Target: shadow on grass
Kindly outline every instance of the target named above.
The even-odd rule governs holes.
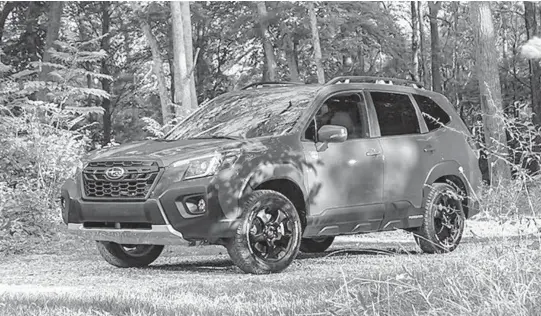
[[[201,260],[175,263],[171,264],[162,264],[154,265],[142,268],[147,270],[170,271],[199,272],[214,272],[221,271],[227,273],[232,273],[237,274],[238,270],[230,259],[213,259],[209,258],[208,260]],[[300,253],[295,260],[299,261],[323,258],[335,259],[342,259],[345,257],[357,256],[400,255],[416,255],[420,253],[416,251],[408,251],[404,249],[390,248],[386,249],[364,248],[355,249],[349,248],[337,248],[321,253]]]

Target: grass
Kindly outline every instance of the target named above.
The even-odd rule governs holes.
[[[260,276],[242,274],[230,261],[221,247],[179,247],[170,249],[151,267],[143,269],[116,269],[102,262],[92,244],[85,243],[73,253],[6,256],[0,262],[0,315],[101,315],[380,315],[541,315],[541,287],[541,253],[538,240],[532,237],[477,239],[472,236],[454,252],[446,255],[421,255],[411,239],[394,239],[390,242],[376,242],[369,236],[341,238],[325,255],[301,255],[290,268],[280,274]]]
[[[369,277],[345,276],[345,281],[340,294],[335,297],[334,305],[336,309],[333,314],[350,315],[361,315],[365,314],[378,315],[540,315],[541,287],[541,267],[537,264],[541,258],[538,246],[531,250],[525,244],[507,243],[499,243],[489,245],[470,247],[461,260],[445,260],[438,264],[426,265],[410,255],[398,267],[394,267],[394,272]]]

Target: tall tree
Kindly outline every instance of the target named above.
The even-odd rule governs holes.
[[[490,7],[490,2],[476,2],[471,2],[473,27],[475,32],[476,54],[476,64],[477,76],[479,83],[480,97],[483,114],[485,142],[489,152],[489,167],[491,178],[491,183],[496,184],[501,180],[510,178],[510,169],[507,164],[506,160],[508,155],[507,148],[507,138],[503,118],[503,108],[499,76],[498,61],[498,54],[496,48],[496,37],[494,29],[492,14]]]
[[[268,22],[269,19],[265,1],[257,1],[257,7],[259,18],[259,22],[261,37],[263,44],[265,59],[265,63],[266,67],[263,76],[263,81],[276,81],[276,63],[274,53],[274,49],[271,40],[271,36],[268,27],[269,27]]]
[[[111,30],[110,26],[111,18],[111,14],[110,10],[111,4],[108,0],[100,3],[101,7],[101,15],[102,37],[100,46],[102,50],[109,54],[111,46],[110,40],[111,36],[110,34]],[[102,142],[104,146],[111,142],[112,122],[112,107],[110,98],[103,98],[101,106],[104,108],[103,119],[103,140]],[[110,80],[102,77],[101,82],[103,90],[110,95],[112,92],[112,85]],[[104,58],[101,62],[101,73],[105,75],[110,75],[111,73],[108,63],[108,58]]]
[[[418,34],[418,30],[419,22],[418,24],[417,6],[417,2],[413,1],[410,2],[411,8],[411,13],[412,21],[411,19],[412,27],[412,42],[411,46],[412,52],[412,70],[411,74],[414,81],[419,81],[419,51]]]
[[[533,117],[533,121],[536,126],[541,126],[541,67],[538,61],[530,60],[529,62],[530,74],[531,94]],[[538,22],[536,16],[536,2],[524,1],[526,33],[529,40],[535,36],[540,36],[538,28]]]
[[[3,31],[5,26],[6,21],[10,13],[14,10],[16,6],[16,2],[10,1],[9,1],[5,3],[3,8],[0,14],[0,43],[1,43],[3,35]]]
[[[190,96],[191,102],[190,107],[195,110],[198,106],[197,99],[197,95],[195,87],[194,72],[194,56],[193,52],[192,29],[190,6],[189,1],[180,1],[181,7],[184,36],[184,42],[186,53],[186,64],[188,73],[186,79],[190,89]]]
[[[290,74],[290,79],[292,82],[296,82],[300,81],[299,73],[298,69],[297,50],[297,44],[293,34],[289,33],[286,40],[287,41],[286,56],[289,70]]]
[[[53,46],[54,42],[58,39],[61,22],[63,3],[59,1],[49,2],[48,26],[46,36],[45,47],[42,60],[45,64],[51,61],[51,55],[50,50]],[[47,81],[49,72],[52,71],[48,65],[43,65],[40,73],[39,78],[42,81]],[[39,93],[38,98],[42,100],[46,100],[45,99],[44,91]]]
[[[308,4],[307,2],[309,15],[312,34],[312,40],[314,51],[317,73],[318,83],[323,84],[325,83],[325,78],[323,65],[322,60],[322,53],[320,44],[319,31],[317,27],[317,18],[313,2],[309,1]]]
[[[24,33],[21,37],[24,41],[24,47],[21,49],[25,50],[29,60],[32,61],[38,61],[39,48],[43,47],[43,43],[39,33],[39,18],[42,12],[42,4],[36,1],[28,1],[27,8],[25,14],[25,29]]]
[[[419,27],[419,32],[420,60],[419,58],[420,64],[420,69],[422,77],[422,81],[424,85],[428,85],[428,71],[426,70],[425,55],[426,57],[425,48],[424,26],[423,24],[424,18],[422,12],[422,3],[420,0],[417,5],[417,12]]]
[[[431,59],[432,81],[432,89],[437,92],[442,92],[441,59],[440,44],[440,40],[438,24],[438,15],[441,5],[440,1],[430,1],[429,4],[430,22],[431,44]]]
[[[191,90],[187,80],[188,72],[186,58],[187,60],[184,36],[184,30],[182,18],[182,11],[180,1],[172,1],[170,4],[171,6],[173,38],[174,61],[175,95],[174,99],[176,104],[175,112],[177,116],[181,117],[185,115],[188,110],[190,109],[192,104],[191,99]]]
[[[163,123],[166,124],[171,118],[170,102],[169,95],[167,89],[164,71],[163,70],[163,62],[159,45],[155,37],[152,32],[150,25],[146,17],[141,17],[141,26],[146,39],[149,44],[151,51],[153,62],[152,68],[157,80],[158,86],[158,92],[159,92]]]

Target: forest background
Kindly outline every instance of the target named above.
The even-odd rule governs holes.
[[[487,183],[480,218],[510,220],[535,216],[541,137],[541,65],[541,19],[541,4],[537,2],[359,2],[42,2],[38,1],[18,2],[0,2],[0,252],[14,253],[27,251],[44,241],[56,238],[61,230],[58,200],[59,186],[80,167],[82,155],[93,149],[159,136],[203,103],[221,94],[257,81],[292,81],[308,83],[323,83],[335,77],[344,75],[393,77],[421,81],[425,87],[446,95],[475,136],[471,139],[483,152],[480,162]]]

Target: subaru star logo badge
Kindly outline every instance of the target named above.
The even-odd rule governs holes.
[[[123,168],[119,167],[114,167],[107,169],[105,172],[105,176],[110,180],[117,180],[123,177],[125,171]]]

